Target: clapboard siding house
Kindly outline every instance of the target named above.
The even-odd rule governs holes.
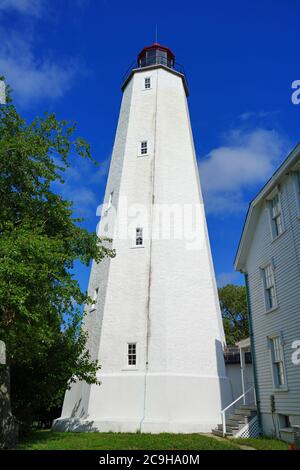
[[[235,261],[235,269],[244,273],[248,292],[248,301],[250,321],[252,350],[259,413],[261,425],[264,434],[276,436],[286,440],[291,440],[293,425],[300,425],[300,268],[300,145],[299,143],[251,203],[248,212]]]

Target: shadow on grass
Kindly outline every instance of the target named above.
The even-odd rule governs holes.
[[[20,440],[19,444],[18,449],[27,448],[28,448],[32,445],[46,443],[59,440],[62,441],[66,439],[68,439],[68,433],[65,433],[53,432],[49,429],[50,430],[31,431],[33,432]]]

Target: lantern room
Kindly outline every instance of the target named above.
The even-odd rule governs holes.
[[[160,43],[155,43],[150,46],[144,47],[138,56],[138,66],[140,68],[154,65],[158,64],[166,66],[170,68],[174,68],[175,57],[172,51],[168,48],[159,44]]]

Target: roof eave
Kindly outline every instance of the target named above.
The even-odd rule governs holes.
[[[258,205],[267,195],[274,187],[277,184],[281,177],[295,165],[295,161],[300,155],[300,143],[298,143],[281,165],[279,167],[257,195],[251,202],[249,206],[238,247],[234,263],[234,270],[244,272],[245,268],[245,263],[248,247],[246,241],[249,228],[251,225],[253,214]]]

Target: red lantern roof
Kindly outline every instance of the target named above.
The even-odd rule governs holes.
[[[123,78],[122,90],[124,90],[126,86],[134,74],[145,69],[151,68],[162,67],[175,74],[179,75],[182,79],[184,88],[187,96],[189,95],[189,92],[183,68],[179,63],[175,63],[175,56],[173,52],[167,47],[166,47],[156,42],[151,45],[143,48],[138,55],[137,60],[137,66],[131,65]]]
[[[159,50],[167,52],[168,56],[172,58],[173,59],[175,59],[175,56],[173,52],[168,48],[158,43],[153,43],[152,45],[144,47],[138,55],[138,61],[147,51],[154,50]]]

